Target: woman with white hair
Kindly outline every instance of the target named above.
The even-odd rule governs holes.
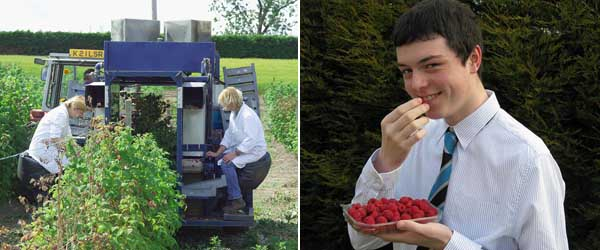
[[[44,115],[37,127],[33,136],[27,153],[39,163],[26,169],[18,169],[19,176],[23,181],[28,182],[31,178],[40,177],[46,174],[55,174],[59,172],[59,161],[64,167],[68,162],[67,158],[59,155],[60,144],[68,137],[72,136],[69,122],[69,118],[73,118],[82,117],[87,108],[85,101],[83,96],[76,96],[69,99]]]
[[[253,110],[243,102],[243,96],[241,91],[233,87],[226,87],[220,94],[218,98],[219,105],[226,111],[231,111],[229,125],[221,142],[219,148],[216,152],[208,151],[206,156],[213,157],[217,157],[224,153],[223,158],[218,162],[225,176],[226,174],[228,199],[231,203],[223,208],[226,213],[233,213],[241,209],[245,208],[246,204],[242,196],[237,172],[245,167],[249,164],[264,162],[267,168],[270,166],[270,157],[267,150],[262,123],[254,110]],[[262,176],[258,177],[260,183],[267,173],[262,171]]]
[[[19,159],[17,174],[26,195],[33,202],[39,194],[46,195],[48,190],[41,190],[32,186],[30,181],[33,179],[37,180],[46,175],[56,175],[59,171],[59,164],[63,167],[69,163],[64,152],[64,142],[67,138],[72,136],[69,119],[83,116],[84,112],[88,109],[83,96],[74,96],[45,114],[39,123],[32,138],[29,148]]]

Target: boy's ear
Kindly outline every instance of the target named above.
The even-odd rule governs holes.
[[[473,50],[469,56],[468,60],[468,66],[471,73],[477,73],[477,72],[481,65],[482,61],[482,51],[480,46],[478,45],[476,45]]]

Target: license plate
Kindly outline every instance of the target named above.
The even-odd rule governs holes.
[[[104,51],[102,50],[95,50],[77,49],[70,49],[69,52],[69,56],[75,58],[94,58],[103,59],[104,57]]]

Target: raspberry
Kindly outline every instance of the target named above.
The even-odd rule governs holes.
[[[413,219],[420,218],[426,217],[425,216],[424,212],[419,210],[419,211],[415,213],[412,215]]]
[[[368,204],[366,208],[367,212],[371,213],[372,212],[377,210],[377,207],[373,204]]]
[[[438,210],[435,208],[430,208],[431,213],[435,215],[439,214],[438,213]]]
[[[374,217],[368,216],[364,218],[363,219],[363,223],[370,224],[375,224],[375,220]]]
[[[356,210],[355,210],[350,213],[351,217],[355,219],[356,221],[360,221],[362,220],[362,216],[359,214],[361,213]]]
[[[382,213],[385,218],[391,221],[393,217],[394,213],[393,214],[392,210],[384,210]]]
[[[420,206],[418,205],[422,203],[422,200],[420,199],[414,199],[413,202],[414,207],[415,206]]]
[[[427,201],[425,200],[418,200],[420,201],[416,204],[421,210],[425,211],[424,210],[430,207]]]
[[[403,213],[400,218],[402,220],[409,220],[413,218],[407,213]]]
[[[373,211],[368,215],[374,217],[375,219],[378,215],[379,217],[379,212],[375,211]]]
[[[378,216],[376,220],[377,223],[386,223],[389,221],[385,218],[387,217],[382,216]]]
[[[427,210],[431,210],[431,211],[436,213],[437,215],[437,208],[433,206],[429,206],[427,209]]]
[[[362,218],[363,217],[367,216],[368,212],[367,211],[364,207],[362,207],[357,210],[360,214]]]
[[[401,197],[399,201],[404,204],[406,205],[409,201],[412,201],[412,198],[405,196],[403,197]]]
[[[425,210],[425,216],[428,217],[435,216],[437,213],[438,212],[434,209],[429,209]]]
[[[420,208],[417,206],[412,206],[411,208],[410,206],[409,213],[414,216],[417,212],[422,212]]]
[[[356,209],[353,207],[352,207],[347,210],[348,212],[348,214],[352,214],[353,213],[358,212],[358,209]]]
[[[403,204],[399,204],[397,209],[398,211],[398,212],[402,213],[406,211],[407,209],[405,205]]]
[[[388,206],[387,204],[386,209],[388,209],[394,211],[394,210],[398,210],[398,208],[396,204],[394,203],[388,203]]]
[[[353,203],[348,210],[348,214],[357,221],[361,221],[368,224],[383,223],[392,221],[416,219],[416,218],[431,217],[438,214],[437,209],[432,206],[427,199],[414,199],[408,196],[404,196],[397,199],[384,197],[379,199],[375,198],[370,198],[366,204]]]

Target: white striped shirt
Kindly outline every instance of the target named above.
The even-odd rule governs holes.
[[[563,202],[565,195],[565,185],[559,168],[543,141],[501,108],[493,91],[487,91],[489,97],[479,108],[456,125],[454,129],[459,141],[452,158],[452,169],[441,223],[448,226],[454,233],[445,249],[467,250],[472,249],[568,249]],[[426,126],[427,135],[414,146],[400,168],[388,173],[379,174],[374,168],[372,163],[379,150],[375,151],[365,165],[357,182],[353,203],[365,203],[371,198],[410,196],[426,200],[439,172],[443,147],[443,136],[448,126],[444,119],[430,121]],[[357,249],[372,249],[380,247],[388,243],[379,238],[362,234],[347,226],[352,245]],[[394,243],[394,250],[415,249],[416,246],[399,243]]]

